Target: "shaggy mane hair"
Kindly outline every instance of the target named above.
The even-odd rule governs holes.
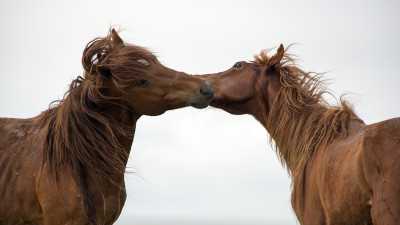
[[[292,205],[296,212],[302,212],[301,206],[304,196],[304,187],[305,171],[309,161],[317,150],[322,149],[331,143],[333,139],[347,136],[347,131],[350,118],[358,118],[351,107],[341,98],[339,106],[331,106],[323,97],[324,94],[330,94],[326,87],[327,81],[323,79],[323,74],[303,71],[296,66],[294,57],[286,52],[292,45],[289,45],[278,68],[279,68],[281,87],[277,95],[267,116],[267,122],[266,127],[270,135],[270,142],[276,151],[282,165],[286,167],[292,179]],[[258,64],[267,65],[270,59],[266,54],[271,50],[263,50],[260,54],[255,56],[253,62]]]
[[[156,57],[149,51],[139,46],[124,44],[118,36],[113,35],[114,30],[110,30],[109,34],[104,38],[97,38],[88,43],[83,53],[82,63],[84,70],[84,77],[78,76],[70,85],[62,100],[53,102],[50,108],[41,114],[41,122],[47,129],[47,136],[44,144],[42,167],[48,169],[53,178],[59,183],[64,174],[70,173],[77,185],[82,195],[86,214],[92,223],[97,224],[87,186],[86,179],[89,174],[96,181],[105,180],[123,189],[120,182],[116,177],[124,174],[135,129],[133,114],[134,110],[128,107],[120,97],[124,90],[142,77],[148,74],[147,67],[157,61]]]

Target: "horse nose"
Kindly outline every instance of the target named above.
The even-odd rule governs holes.
[[[214,91],[211,85],[206,81],[205,80],[205,85],[202,85],[199,89],[199,93],[203,96],[208,98],[212,98],[214,94]]]

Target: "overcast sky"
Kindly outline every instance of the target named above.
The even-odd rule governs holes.
[[[326,76],[333,80],[330,88],[336,97],[346,92],[359,116],[368,124],[395,117],[400,115],[400,74],[399,70],[400,54],[400,1],[206,1],[37,1],[1,0],[0,5],[0,69],[0,117],[13,117],[24,118],[33,117],[48,108],[50,102],[62,97],[72,79],[82,74],[81,55],[87,42],[98,36],[105,36],[111,24],[124,29],[120,36],[127,42],[146,47],[153,51],[166,66],[192,74],[219,72],[228,69],[237,61],[249,60],[262,49],[298,43],[291,52],[301,57],[301,67],[307,71],[329,72]],[[270,224],[295,224],[296,220],[290,205],[290,180],[268,144],[268,133],[250,116],[233,116],[220,110],[210,107],[204,110],[188,108],[170,111],[158,117],[143,117],[139,120],[129,163],[130,171],[137,173],[126,175],[128,198],[117,225],[211,225],[228,224],[247,225]]]

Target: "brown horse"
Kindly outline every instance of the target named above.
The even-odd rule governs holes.
[[[84,77],[79,77],[72,82],[69,90],[61,101],[37,117],[26,119],[0,118],[0,224],[112,224],[119,216],[125,201],[124,174],[134,135],[136,122],[142,115],[160,115],[166,111],[191,105],[197,108],[207,107],[213,96],[213,89],[205,80],[172,70],[162,65],[153,54],[144,48],[124,43],[113,28],[105,38],[99,38],[89,42],[84,51],[82,60],[84,71]]]
[[[339,106],[332,106],[325,101],[322,95],[328,92],[321,74],[304,72],[294,65],[294,61],[281,45],[272,57],[267,56],[267,51],[263,51],[251,62],[237,62],[231,69],[220,73],[203,75],[211,84],[215,90],[214,100],[210,104],[233,114],[251,114],[262,124],[269,133],[281,162],[287,169],[292,179],[292,205],[300,224],[400,224],[400,117],[367,126],[353,111],[351,107],[343,100]]]

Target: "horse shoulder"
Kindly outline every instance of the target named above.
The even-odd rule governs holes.
[[[393,177],[400,176],[396,173],[400,172],[400,167],[399,163],[400,157],[400,118],[394,118],[366,126],[362,142],[363,169],[368,183],[370,184],[372,190],[375,183],[379,183],[383,176],[388,177]]]
[[[89,224],[89,221],[84,213],[82,196],[80,194],[77,185],[67,171],[60,178],[59,184],[50,174],[45,165],[37,177],[36,187],[38,195],[38,200],[39,200],[43,215],[44,224]]]
[[[319,213],[321,218],[327,223],[336,224],[363,224],[364,218],[368,217],[368,209],[367,204],[370,194],[362,169],[362,141],[365,130],[363,124],[353,122],[350,127],[348,136],[336,139],[327,147],[319,150],[313,158],[314,164],[311,164],[312,168],[307,168],[309,173],[307,177],[310,184],[315,183],[311,189],[318,190],[318,195],[314,195],[315,200],[320,199],[320,203],[316,203],[310,204],[315,212],[323,210],[324,211]],[[312,215],[310,221],[315,221],[316,215]],[[316,191],[310,190],[306,193],[311,193]]]
[[[371,212],[373,222],[378,224],[398,224],[400,221],[400,162],[400,118],[395,118],[367,126],[363,140],[363,151],[364,173],[372,194],[371,205],[372,205]]]

